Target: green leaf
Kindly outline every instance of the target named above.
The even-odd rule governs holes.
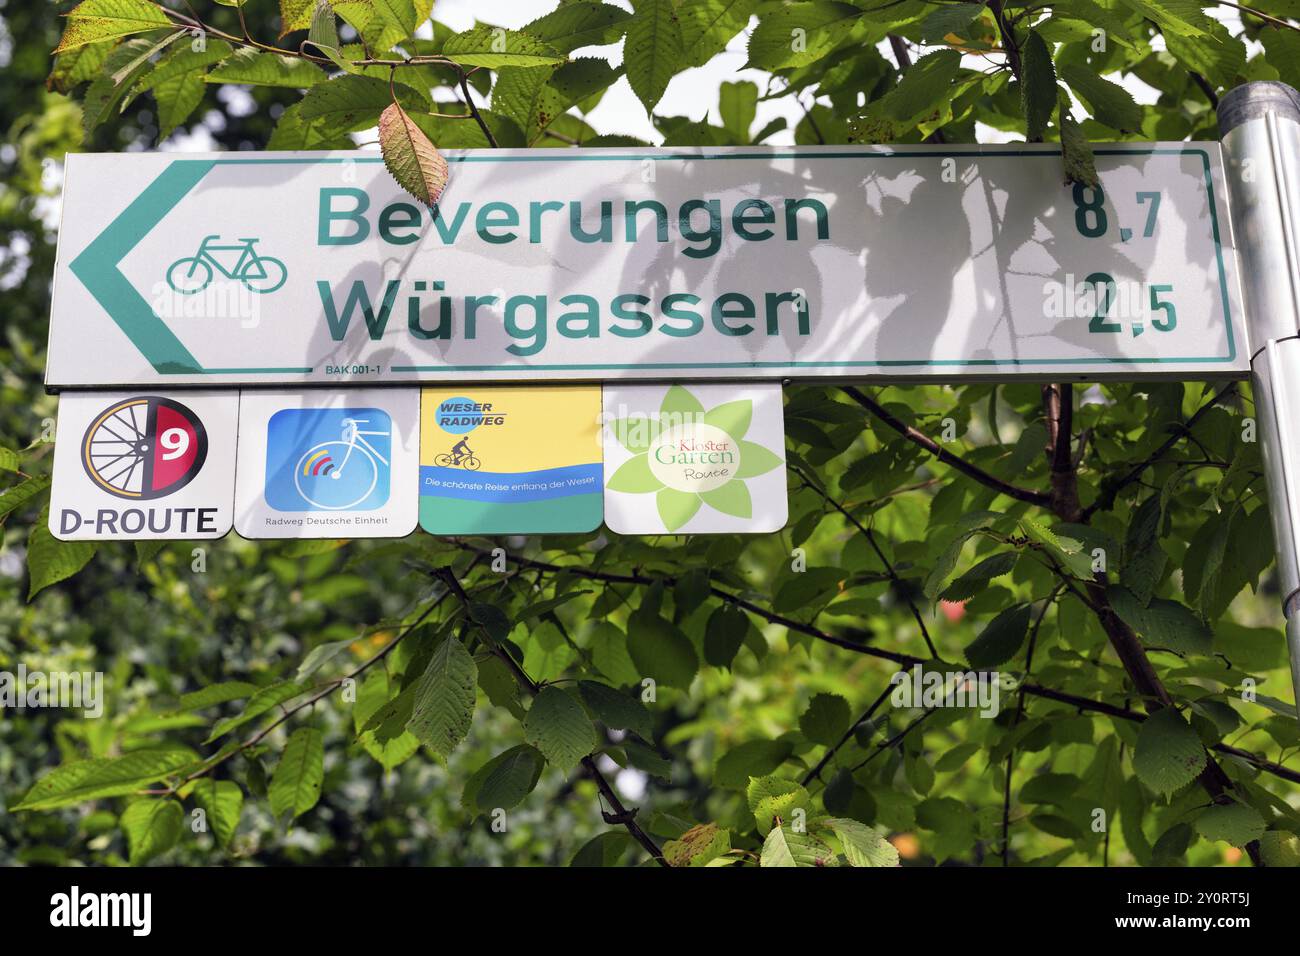
[[[158,142],[162,142],[179,126],[187,120],[202,101],[206,90],[202,75],[196,71],[168,77],[160,81],[152,88],[158,109]]]
[[[1084,554],[1082,543],[1074,539],[1059,536],[1054,532],[1038,522],[1028,517],[1022,517],[1019,522],[1021,528],[1029,538],[1047,550],[1055,562],[1063,567],[1075,577],[1091,581],[1093,577],[1091,557]]]
[[[749,131],[755,119],[757,110],[758,89],[755,84],[745,81],[732,83],[725,82],[721,84],[719,95],[719,114],[726,129],[742,144],[750,142]],[[716,424],[738,441],[748,429],[752,410],[752,402],[745,400],[723,404],[707,413],[705,421],[710,424]],[[744,417],[731,425],[730,418],[738,418],[738,412],[721,412],[734,406],[744,406]],[[730,425],[714,420],[714,416],[719,416]]]
[[[382,112],[393,102],[388,82],[367,76],[345,75],[318,84],[309,89],[298,106],[301,118],[306,121],[321,120],[321,135],[333,135],[364,130],[376,125]],[[408,110],[427,109],[427,101],[413,90],[400,84],[396,87],[399,102]]]
[[[1162,504],[1160,495],[1151,495],[1135,510],[1126,529],[1124,549],[1124,564],[1121,569],[1120,580],[1144,605],[1149,602],[1163,575],[1169,559],[1159,542],[1162,518]]]
[[[721,828],[715,823],[698,824],[684,832],[679,839],[667,841],[661,848],[665,859],[673,867],[695,867],[706,866],[725,855],[731,848],[730,832]]]
[[[279,0],[281,27],[279,38],[297,30],[307,29],[310,25],[316,6],[316,0]]]
[[[1172,31],[1164,35],[1168,52],[1188,69],[1201,75],[1215,88],[1231,88],[1245,69],[1247,60],[1247,49],[1242,40],[1231,35],[1225,26],[1217,22],[1210,23],[1207,36],[1189,38]],[[1265,34],[1275,32],[1266,29]]]
[[[983,749],[982,744],[969,741],[954,746],[938,757],[934,764],[933,770],[937,773],[944,773],[953,772],[959,769],[976,753]]]
[[[947,96],[960,68],[960,54],[950,49],[928,54],[918,60],[903,75],[898,85],[880,101],[886,116],[901,121],[909,121],[921,114],[931,112],[937,103]]]
[[[314,807],[319,800],[323,781],[323,737],[320,731],[310,727],[301,727],[290,736],[270,783],[268,794],[272,813],[278,818],[296,818]]]
[[[690,639],[669,621],[648,610],[638,610],[629,616],[627,646],[631,657],[642,677],[650,677],[659,684],[688,689],[699,667],[696,650]]]
[[[734,479],[719,487],[699,494],[699,499],[716,510],[725,514],[741,518],[749,518],[752,514],[752,500],[747,486],[742,480]],[[692,507],[691,514],[695,513]]]
[[[660,489],[656,495],[656,507],[660,518],[668,532],[674,532],[690,520],[701,506],[701,495],[666,487]],[[730,498],[723,501],[730,502]]]
[[[1179,36],[1192,37],[1199,37],[1212,30],[1212,19],[1205,14],[1200,0],[1120,0],[1128,7],[1156,23],[1166,35],[1172,33]]]
[[[990,581],[1009,573],[1018,561],[1020,555],[1014,551],[1004,551],[992,555],[984,559],[953,581],[940,595],[941,599],[950,601],[963,602],[973,597],[987,588]]]
[[[354,729],[362,748],[387,771],[399,766],[419,751],[420,741],[404,728],[410,716],[414,694],[414,687],[390,697],[393,692],[387,671],[381,667],[369,670],[357,689],[357,696],[352,708]]]
[[[1252,807],[1237,803],[1210,806],[1195,820],[1195,829],[1205,838],[1212,841],[1223,841],[1237,847],[1243,847],[1261,837],[1265,833],[1266,823],[1260,813]]]
[[[415,690],[414,707],[406,728],[425,744],[443,757],[447,757],[467,734],[472,722],[476,700],[477,669],[473,658],[460,640],[448,635],[435,649]]]
[[[356,642],[352,638],[338,641],[327,642],[316,646],[310,651],[299,666],[295,676],[297,682],[302,683],[339,653]]]
[[[1267,53],[1267,61],[1278,70],[1281,81],[1295,88],[1300,86],[1300,34],[1295,31],[1281,28],[1261,30],[1259,37]]]
[[[48,810],[77,804],[94,799],[130,794],[194,764],[194,755],[188,750],[149,749],[133,751],[119,757],[87,759],[61,765],[38,780],[13,810]]]
[[[165,81],[177,79],[202,70],[231,56],[233,49],[225,40],[213,39],[205,42],[202,49],[196,50],[190,45],[182,44],[172,49],[149,71],[140,78],[132,91],[131,96],[156,88]]]
[[[874,828],[853,819],[831,817],[824,821],[839,839],[849,865],[855,867],[894,867],[899,865],[899,855],[897,849]]]
[[[777,70],[810,65],[825,56],[852,36],[852,28],[863,16],[863,10],[851,3],[820,2],[799,2],[780,7],[762,17],[749,39],[747,67],[768,70]]]
[[[0,493],[0,519],[4,518],[29,502],[48,489],[51,484],[51,475],[41,475],[28,478]]]
[[[1088,107],[1097,121],[1118,130],[1128,132],[1140,131],[1144,112],[1125,88],[1104,78],[1087,67],[1076,63],[1062,64],[1060,71],[1061,77]]]
[[[29,601],[43,589],[73,576],[85,567],[96,553],[97,543],[87,541],[60,541],[53,536],[48,527],[49,514],[47,508],[42,510],[28,537],[27,552],[27,565],[30,577],[28,596]]]
[[[241,48],[228,59],[216,66],[203,77],[207,83],[224,83],[299,89],[308,89],[326,81],[329,75],[307,60],[248,48]]]
[[[793,818],[795,810],[803,810],[805,823],[814,813],[812,797],[802,785],[792,780],[770,775],[750,778],[746,787],[746,799],[760,833],[765,835],[777,823],[789,823]]]
[[[442,54],[460,65],[498,69],[504,67],[534,67],[559,64],[565,61],[565,55],[555,48],[525,33],[508,31],[486,26],[480,26],[448,38],[443,47]]]
[[[1053,14],[1064,19],[1073,19],[1103,30],[1109,39],[1115,40],[1125,47],[1132,47],[1131,34],[1124,21],[1129,12],[1122,8],[1104,7],[1093,0],[1064,0],[1053,6]]]
[[[578,686],[583,700],[599,720],[611,729],[630,731],[647,740],[653,740],[653,715],[638,698],[599,682],[582,679]]]
[[[771,607],[780,614],[827,604],[839,593],[846,571],[837,567],[812,567],[798,573],[790,574],[780,586]]]
[[[531,706],[523,723],[524,739],[537,748],[551,764],[565,771],[571,770],[582,758],[590,754],[598,744],[594,726],[582,707],[572,695],[557,687],[549,686],[542,689]]]
[[[714,770],[713,783],[715,787],[743,791],[748,790],[750,777],[765,777],[773,774],[791,754],[793,749],[791,743],[785,740],[772,740],[758,739],[734,746],[718,760]]]
[[[731,39],[744,29],[759,6],[760,0],[679,0],[676,9],[682,40],[682,56],[686,66],[702,66],[726,48]]]
[[[96,127],[124,108],[137,80],[152,67],[151,58],[184,35],[183,31],[176,30],[156,41],[140,38],[125,41],[116,47],[108,57],[99,73],[86,90],[82,103],[82,123],[85,134],[89,136]]]
[[[993,669],[1012,659],[1023,645],[1028,629],[1032,608],[1027,604],[1019,604],[1002,611],[987,625],[981,633],[964,651],[971,666],[981,670]]]
[[[1022,51],[1022,80],[1020,87],[1022,110],[1026,123],[1026,134],[1029,142],[1041,141],[1057,101],[1056,75],[1053,64],[1051,49],[1038,32],[1030,29]]]
[[[198,781],[193,792],[196,802],[204,809],[217,846],[223,848],[228,847],[238,827],[241,815],[244,798],[243,792],[237,784],[231,781],[216,781],[209,777]]]
[[[799,867],[831,865],[834,861],[834,855],[826,844],[807,833],[796,833],[786,827],[774,827],[766,836],[760,858],[760,867]]]
[[[448,164],[421,129],[412,122],[400,105],[394,102],[385,109],[379,119],[379,142],[385,165],[400,186],[426,206],[436,205],[447,184],[449,172]]]
[[[799,721],[801,731],[812,742],[832,747],[840,740],[848,729],[851,719],[849,702],[839,695],[824,693],[819,693],[813,697]]]
[[[234,700],[246,698],[256,693],[258,689],[256,685],[241,681],[228,681],[209,685],[199,690],[181,696],[177,710],[186,712],[203,709]]]
[[[373,51],[385,51],[415,34],[418,28],[429,19],[434,0],[370,0],[374,13],[361,32],[362,41]]]
[[[106,40],[83,45],[58,55],[46,84],[59,93],[68,93],[81,83],[91,80],[100,74],[107,58],[115,46],[116,40]]]
[[[569,2],[522,27],[522,32],[548,45],[560,53],[568,53],[580,47],[614,43],[623,35],[631,15],[625,11],[609,4],[594,2]]]
[[[266,713],[281,704],[304,693],[306,689],[294,682],[282,681],[263,687],[252,696],[239,716],[223,720],[216,725],[205,741],[209,743]]]
[[[57,54],[96,42],[175,26],[159,5],[145,0],[84,0],[67,14],[68,24],[58,46],[53,52]]]
[[[573,867],[612,867],[620,864],[631,847],[635,845],[633,840],[626,832],[610,830],[601,833],[584,844],[574,855],[569,865]]]
[[[571,104],[549,83],[554,75],[553,69],[521,68],[505,68],[499,72],[492,94],[492,105],[495,111],[513,120],[523,132],[526,143],[532,143],[547,126]]]
[[[730,604],[723,604],[714,610],[707,621],[704,640],[704,658],[707,663],[716,667],[730,667],[749,630],[749,621],[745,612]]]
[[[1145,608],[1127,588],[1113,585],[1107,589],[1107,596],[1113,608],[1120,618],[1139,635],[1147,646],[1167,649],[1180,654],[1208,655],[1212,652],[1213,636],[1208,626],[1187,607],[1176,601],[1156,598]]]
[[[1300,838],[1291,832],[1274,830],[1265,833],[1259,838],[1261,855],[1267,867],[1293,867],[1300,866]]]
[[[1160,795],[1169,795],[1196,779],[1207,763],[1206,752],[1199,737],[1189,724],[1173,709],[1167,708],[1151,716],[1140,725],[1133,760],[1133,767],[1142,783]]]
[[[136,568],[139,572],[162,551],[168,542],[161,540],[137,540],[133,542],[136,555]]]
[[[969,26],[982,12],[984,4],[974,3],[959,3],[939,6],[926,16],[921,25],[921,39],[924,44],[942,44],[949,34],[959,34]],[[1032,29],[1021,51],[1025,74],[1029,75],[1028,56],[1028,47],[1034,43],[1033,37],[1038,35]],[[1050,99],[1053,105],[1055,100],[1055,88],[1052,89]]]
[[[175,845],[182,831],[183,809],[180,803],[171,799],[142,799],[131,802],[121,815],[120,826],[127,838],[130,865],[137,866],[170,849]]]
[[[1063,154],[1064,171],[1067,182],[1095,186],[1100,183],[1095,166],[1095,158],[1090,144],[1071,114],[1068,98],[1062,96],[1058,100],[1058,126]]]
[[[518,805],[536,786],[545,763],[543,755],[531,745],[521,744],[507,750],[488,761],[467,780],[462,795],[462,807],[474,814],[491,814],[495,809],[509,810]]]
[[[686,65],[683,58],[682,39],[672,0],[638,0],[634,17],[629,21],[624,46],[624,67],[631,86],[648,113],[653,113],[671,78]]]

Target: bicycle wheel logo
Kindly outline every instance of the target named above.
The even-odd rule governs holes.
[[[281,260],[259,254],[254,248],[259,238],[241,238],[233,243],[222,244],[220,235],[212,235],[204,238],[195,254],[178,260],[168,267],[165,278],[173,291],[183,295],[193,295],[206,289],[217,273],[240,282],[251,292],[263,294],[277,291],[287,279],[287,269]]]
[[[267,462],[265,497],[269,506],[278,511],[292,512],[311,511],[374,510],[383,506],[389,497],[392,424],[389,414],[378,408],[349,408],[341,409],[288,409],[275,413],[268,423]]]
[[[174,493],[189,483],[202,469],[208,450],[208,437],[203,424],[191,409],[173,399],[145,396],[125,400],[110,406],[94,419],[83,436],[81,455],[84,470],[98,488],[117,497],[135,500],[151,500]]]

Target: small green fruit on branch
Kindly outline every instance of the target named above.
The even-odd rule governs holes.
[[[385,109],[379,119],[379,141],[385,165],[399,185],[428,207],[437,203],[448,182],[449,165],[429,139],[398,103],[394,102]]]

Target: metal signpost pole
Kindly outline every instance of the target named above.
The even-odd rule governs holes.
[[[1300,703],[1300,457],[1297,453],[1297,439],[1300,435],[1300,92],[1279,82],[1252,82],[1229,91],[1218,105],[1218,117],[1225,153],[1251,352],[1251,375],[1262,453],[1265,464],[1294,689]]]

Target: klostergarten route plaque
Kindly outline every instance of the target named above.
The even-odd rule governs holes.
[[[524,151],[488,150],[450,153],[451,182],[436,209],[422,208],[396,186],[376,152],[69,155],[47,377],[49,387],[164,386],[563,380],[979,376],[1243,376],[1249,368],[1219,145],[1120,144],[1097,149],[1101,188],[1063,185],[1060,155],[1052,147],[839,147]]]

